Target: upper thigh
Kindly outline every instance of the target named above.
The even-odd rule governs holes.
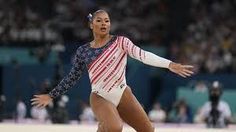
[[[141,132],[142,131],[149,132],[154,131],[154,130],[150,121],[146,113],[142,107],[133,94],[130,88],[128,87],[123,94],[119,105],[118,106],[118,111],[120,115],[120,116],[123,120],[124,121],[131,126],[137,131]]]
[[[108,125],[110,126],[114,124],[122,125],[122,121],[116,108],[115,105],[96,94],[95,93],[91,93],[90,100],[90,104],[93,111],[96,117],[100,124],[105,125],[103,124]]]

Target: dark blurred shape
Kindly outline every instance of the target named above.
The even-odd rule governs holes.
[[[173,107],[169,114],[168,120],[169,122],[180,123],[192,123],[193,117],[192,111],[189,105],[187,104],[185,99],[182,99],[178,100],[175,102]]]
[[[2,82],[3,78],[2,79],[3,71],[2,73],[3,69],[2,65],[0,65],[0,95],[4,94],[3,93],[3,89],[2,84],[3,86]]]
[[[52,123],[62,123],[64,124],[69,123],[69,115],[68,111],[66,107],[66,103],[67,104],[69,100],[68,96],[64,95],[60,97],[57,102],[53,102],[55,103],[54,104],[56,103],[56,105],[57,106],[49,107],[48,111],[49,109],[49,115],[50,113]]]
[[[236,7],[235,1],[231,0],[226,1],[222,0],[209,0],[205,1],[197,0],[192,0],[190,5],[189,16],[189,21],[186,26],[184,32],[180,33],[181,36],[178,47],[180,47],[179,51],[180,51],[176,59],[180,62],[185,63],[187,62],[195,65],[197,72],[204,73],[230,73],[235,72],[235,45],[236,41],[235,37],[236,29],[236,21],[235,17]],[[171,54],[174,55],[175,51]],[[170,41],[175,41],[174,39]],[[182,21],[186,19],[180,20]],[[171,57],[173,58],[177,56]]]
[[[0,44],[8,46],[21,46],[32,47],[41,46],[48,43],[55,44],[58,42],[70,42],[90,40],[91,38],[90,30],[87,25],[88,20],[86,18],[87,15],[99,9],[106,9],[112,16],[112,31],[114,34],[119,33],[131,36],[138,42],[144,42],[148,44],[159,42],[162,41],[167,31],[168,18],[167,15],[169,9],[166,0],[155,1],[157,0],[139,1],[129,1],[117,0],[115,5],[113,1],[75,0],[56,0],[36,0],[32,1],[28,0],[22,0],[18,1],[14,0],[10,0],[6,2],[0,1],[0,30]],[[144,19],[146,23],[143,23]]]
[[[5,96],[1,93],[0,94],[0,122],[2,122],[4,118],[4,113],[5,115],[4,110],[4,105],[6,100]]]
[[[210,89],[209,90],[209,99],[212,105],[212,108],[216,108],[220,100],[220,98],[222,94],[222,88],[221,84],[217,81],[214,81]]]
[[[209,99],[209,101],[205,103],[201,109],[200,116],[201,114],[202,118],[205,122],[208,128],[224,128],[228,126],[228,125],[232,120],[230,107],[229,107],[228,103],[222,100],[221,97],[223,93],[223,88],[222,84],[218,81],[214,81],[209,89],[209,95],[208,93]]]
[[[0,64],[0,122],[2,122],[3,116],[3,101],[1,97],[3,93],[2,86],[2,67]]]
[[[207,119],[207,126],[210,127],[216,128],[220,128],[224,127],[228,125],[227,122],[228,121],[220,121],[220,117],[222,113],[221,112],[218,108],[219,103],[222,93],[222,88],[221,84],[217,81],[214,81],[210,89],[209,90],[209,100],[211,103],[211,108],[209,116]]]
[[[4,95],[3,97],[2,83],[2,74],[3,76],[2,71],[2,67],[0,64],[0,122],[2,122],[3,118],[3,111],[4,101],[3,99]]]

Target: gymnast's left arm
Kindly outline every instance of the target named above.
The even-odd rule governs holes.
[[[159,56],[152,53],[148,51],[146,51],[133,44],[128,38],[124,37],[124,42],[123,40],[122,46],[123,50],[129,54],[129,56],[142,62],[145,64],[150,65],[156,67],[166,68],[175,73],[185,78],[186,77],[191,76],[193,73],[193,66],[189,65],[185,65],[173,62],[172,61]]]

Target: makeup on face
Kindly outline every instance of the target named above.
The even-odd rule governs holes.
[[[97,13],[93,20],[92,25],[92,29],[94,33],[101,34],[108,34],[110,30],[110,20],[108,14],[104,12],[100,12],[102,13]]]

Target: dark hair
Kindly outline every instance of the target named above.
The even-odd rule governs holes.
[[[108,12],[106,11],[101,9],[99,10],[98,10],[91,14],[90,12],[88,16],[87,16],[89,23],[91,23],[96,15],[99,13],[105,12],[106,13]]]

